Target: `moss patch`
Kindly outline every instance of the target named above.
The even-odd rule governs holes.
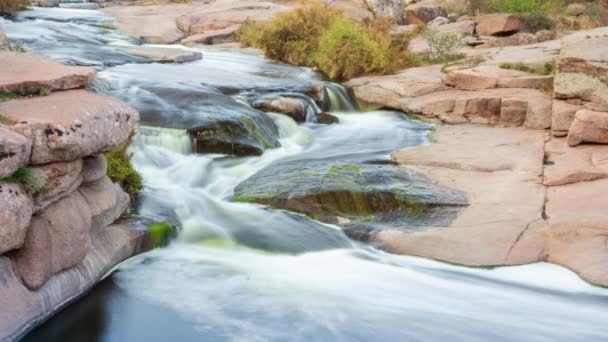
[[[152,242],[152,248],[158,248],[166,244],[168,240],[170,234],[172,233],[173,229],[172,225],[166,222],[156,222],[158,223],[153,223],[148,226],[148,230],[150,234],[150,238]]]
[[[135,169],[131,161],[132,155],[127,152],[127,150],[132,140],[132,134],[126,143],[119,147],[109,152],[105,153],[108,165],[107,176],[114,182],[120,184],[123,190],[133,198],[137,197],[143,188],[143,178]]]

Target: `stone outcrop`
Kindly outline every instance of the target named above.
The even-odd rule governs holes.
[[[216,30],[210,30],[203,33],[194,34],[186,38],[181,41],[182,44],[188,46],[196,44],[209,45],[221,44],[234,42],[236,39],[235,32],[241,25],[232,25],[225,28],[220,29]]]
[[[521,71],[504,69],[494,65],[485,65],[468,69],[459,69],[448,72],[445,83],[458,89],[469,90],[476,90],[498,88],[528,88],[537,89],[550,88],[553,83],[553,75],[541,76]]]
[[[153,246],[145,223],[137,222],[114,223],[130,207],[130,197],[107,177],[108,165],[103,153],[124,144],[139,122],[139,113],[127,105],[115,99],[74,88],[87,88],[95,75],[94,69],[60,65],[35,54],[0,51],[0,64],[7,67],[0,68],[0,94],[9,100],[0,101],[0,284],[0,306],[11,310],[0,310],[0,340],[14,340],[92,287],[105,273],[122,260]]]
[[[477,17],[477,33],[481,36],[492,36],[509,35],[518,32],[523,28],[523,24],[520,18],[516,15],[504,13],[494,13],[492,14],[485,14]]]
[[[408,24],[413,24],[415,25],[428,23],[438,17],[443,17],[447,18],[448,14],[446,9],[435,1],[433,0],[426,0],[406,7],[404,17],[405,15],[405,22]]]
[[[553,135],[558,137],[567,135],[571,124],[577,111],[583,106],[575,104],[571,104],[566,101],[562,100],[554,100],[552,104],[552,122],[551,127]]]
[[[286,114],[292,118],[297,122],[305,122],[307,118],[307,111],[309,104],[303,99],[279,96],[272,96],[268,97],[264,97],[253,102],[253,107],[264,111],[275,112]]]
[[[404,2],[401,0],[367,0],[367,2],[371,7],[374,12],[379,15],[393,17],[398,24],[403,23],[404,7]]]
[[[152,60],[161,63],[183,63],[202,59],[203,57],[201,52],[174,48],[167,48],[143,46],[127,47],[123,50],[128,54]]]
[[[599,143],[608,144],[608,112],[600,112],[587,109],[582,109],[576,112],[574,119],[570,127],[568,135],[568,144],[572,147],[584,142]]]

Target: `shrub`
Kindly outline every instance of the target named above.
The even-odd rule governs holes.
[[[519,16],[524,24],[526,30],[532,32],[537,32],[541,30],[552,30],[555,26],[555,22],[546,14],[542,12],[533,12],[531,13],[522,14]]]
[[[346,18],[339,11],[311,0],[306,6],[301,6],[292,12],[278,15],[273,21],[264,24],[248,21],[237,32],[237,39],[246,46],[254,46],[262,49],[267,57],[291,64],[314,67],[336,80],[345,80],[362,74],[391,72],[403,67],[417,65],[418,59],[407,50],[411,36],[406,34],[398,35],[390,35],[392,21],[384,17],[376,17],[359,22]]]
[[[505,69],[515,70],[532,73],[538,75],[545,76],[554,74],[555,69],[553,64],[549,63],[545,63],[542,67],[533,67],[520,63],[515,64],[509,63],[504,63],[500,65],[500,68]]]
[[[130,136],[127,142],[121,146],[105,154],[108,166],[107,175],[114,183],[118,183],[126,193],[127,193],[133,198],[137,197],[143,188],[143,179],[133,166],[131,161],[132,155],[127,152],[127,150],[132,140],[132,136]]]
[[[30,3],[30,1],[24,0],[0,0],[0,15],[11,15],[18,11],[22,10],[27,9]]]
[[[429,47],[428,58],[430,61],[447,62],[462,58],[463,56],[458,53],[458,49],[463,45],[460,39],[457,35],[449,33],[443,33],[435,29],[427,29],[422,32],[422,37],[426,40]]]

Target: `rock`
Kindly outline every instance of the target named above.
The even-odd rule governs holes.
[[[578,16],[584,14],[586,10],[586,6],[583,4],[577,3],[573,3],[568,5],[564,13],[565,14],[569,16]]]
[[[608,112],[598,112],[587,109],[582,109],[576,112],[575,117],[570,127],[568,135],[568,144],[572,147],[584,142],[599,143],[608,144]]]
[[[583,73],[589,76],[600,79],[604,84],[608,84],[608,80],[606,76],[608,73],[608,50],[604,47],[608,45],[608,27],[603,27],[592,30],[582,31],[566,36],[562,40],[562,47],[558,62],[558,71],[565,73]]]
[[[459,208],[468,204],[462,194],[443,187],[437,187],[416,173],[404,171],[394,165],[385,165],[339,162],[330,165],[327,161],[306,160],[301,161],[276,163],[256,174],[240,184],[235,189],[235,200],[260,203],[305,214],[323,221],[335,223],[338,217],[361,222],[373,217],[373,222],[385,222],[398,221],[403,226],[419,226],[434,222],[449,222]]]
[[[448,88],[441,80],[444,74],[442,74],[440,65],[427,67],[411,68],[400,72],[396,75],[382,76],[369,76],[352,79],[345,84],[352,88],[355,95],[358,99],[365,103],[383,106],[391,108],[400,109],[400,100],[403,98],[411,98],[425,95],[448,89]]]
[[[539,43],[546,42],[544,41],[549,41],[555,39],[555,32],[548,30],[542,30],[535,33],[536,38]]]
[[[83,260],[89,249],[89,232],[91,224],[91,211],[86,202],[78,192],[75,192],[48,207],[38,215],[33,217],[23,247],[18,250],[14,257],[15,267],[25,285],[31,289],[37,289],[56,273],[74,266]]]
[[[83,184],[86,184],[94,182],[106,176],[107,172],[107,161],[104,154],[100,154],[92,156],[83,158],[83,168],[82,170]]]
[[[497,47],[514,46],[535,44],[539,42],[538,38],[535,34],[520,32],[508,37],[487,37],[492,39],[489,39],[482,44],[479,45],[479,48],[488,48]]]
[[[565,101],[559,100],[554,100],[552,106],[552,122],[551,129],[554,136],[563,136],[567,135],[571,124],[574,119],[575,113],[582,107],[579,105],[575,105],[569,104]]]
[[[606,247],[606,237],[608,233],[608,217],[605,209],[608,204],[605,194],[608,189],[608,179],[603,179],[597,181],[572,184],[548,188],[547,193],[546,213],[549,218],[549,228],[547,234],[548,261],[568,268],[579,274],[584,279],[595,284],[606,286],[608,279],[605,266],[608,262],[608,255]]]
[[[321,124],[334,124],[339,123],[339,118],[331,114],[323,112],[322,112],[317,115],[317,122]]]
[[[565,139],[557,139],[555,138],[545,144],[546,161],[550,164],[544,169],[544,179],[543,183],[548,186],[556,186],[588,181],[592,181],[604,178],[608,178],[608,152],[605,147],[598,145],[582,145],[575,148],[569,147]]]
[[[591,102],[606,108],[608,108],[608,91],[608,87],[604,87],[602,86],[597,88],[594,92],[591,97]],[[608,111],[608,109],[607,110],[604,111]]]
[[[100,6],[95,3],[83,2],[81,3],[59,3],[59,8],[72,9],[92,10],[96,10],[100,8]]]
[[[83,162],[81,158],[70,162],[58,162],[35,166],[30,167],[33,176],[39,184],[38,186],[42,188],[39,192],[33,196],[34,200],[34,213],[37,213],[51,204],[70,194],[79,187],[83,180],[81,174]]]
[[[517,70],[510,70],[491,65],[484,65],[468,69],[461,69],[448,72],[446,79],[448,85],[456,87],[457,89],[474,90],[497,88],[527,88],[540,89],[552,87],[553,82],[553,76],[541,76]]]
[[[297,122],[305,122],[307,119],[308,109],[310,105],[304,99],[279,96],[265,96],[253,102],[253,107],[265,111],[274,112],[286,114],[292,118]]]
[[[450,23],[450,21],[448,18],[442,17],[438,17],[434,19],[427,24],[427,27],[434,28],[438,27],[442,25],[445,25]]]
[[[91,230],[101,229],[111,224],[126,212],[130,204],[130,197],[122,189],[119,184],[114,183],[107,177],[103,177],[98,181],[80,186],[79,191],[88,204],[91,210],[92,218]]]
[[[0,254],[21,247],[24,241],[33,211],[33,203],[31,197],[28,195],[20,184],[12,183],[0,183]]]
[[[18,99],[0,103],[0,112],[6,113],[5,117],[19,122],[10,128],[14,131],[24,134],[33,141],[30,163],[36,165],[59,161],[68,161],[111,150],[123,144],[139,122],[139,113],[127,105],[115,99],[95,94],[82,90],[72,90],[54,93],[49,96],[26,99]]]
[[[480,36],[501,36],[514,34],[522,29],[524,25],[517,15],[505,13],[495,13],[491,14],[484,14],[478,17],[477,18],[477,31]]]
[[[19,276],[15,271],[11,261],[8,257],[0,256],[0,279],[2,279],[2,290],[0,294],[0,306],[11,310],[0,310],[0,340],[7,341],[17,340],[37,325],[49,318],[70,303],[78,299],[89,290],[118,263],[130,257],[145,251],[151,247],[147,223],[130,220],[92,233],[91,242],[91,247],[84,260],[74,267],[68,269],[52,277],[41,287],[34,291],[29,290],[21,281]]]
[[[21,167],[27,164],[29,160],[31,151],[31,142],[24,136],[11,131],[7,127],[0,126],[0,179],[10,176]],[[0,122],[2,118],[0,114]]]
[[[182,44],[187,46],[197,44],[210,45],[228,43],[236,41],[235,31],[241,26],[239,25],[232,25],[223,29],[208,31],[204,33],[196,34],[189,36],[181,41]]]
[[[397,23],[403,23],[403,16],[404,8],[402,0],[368,0],[369,5],[370,5],[375,13],[382,16],[386,16],[394,18]]]
[[[193,61],[202,59],[202,53],[197,51],[193,51],[182,49],[154,47],[143,46],[136,46],[125,48],[124,51],[129,54],[162,63],[180,63]]]
[[[590,101],[595,91],[601,89],[605,91],[608,91],[608,86],[604,84],[598,79],[583,73],[569,73],[561,72],[555,77],[554,88],[554,97],[560,99],[579,99],[587,101]]]
[[[521,64],[533,68],[542,68],[547,64],[554,64],[557,57],[560,52],[560,48],[561,44],[559,40],[554,40],[541,43],[521,46],[511,46],[505,47],[467,50],[466,54],[472,58],[480,58],[484,60],[483,64],[490,65],[513,64]]]
[[[5,51],[0,51],[0,65],[10,65],[10,68],[4,68],[0,69],[0,93],[5,92],[10,92],[22,95],[36,94],[40,94],[44,91],[63,90],[86,87],[91,83],[95,76],[95,70],[91,68],[68,66],[52,61],[46,57],[37,54]]]
[[[6,45],[9,42],[7,37],[1,25],[0,26],[0,46]]]
[[[545,94],[540,91],[532,89],[506,88],[499,89],[489,89],[472,92],[463,90],[448,90],[408,99],[400,99],[399,104],[400,110],[432,118],[439,118],[443,123],[454,124],[471,123],[513,126],[524,125],[529,128],[538,129],[548,129],[551,124],[551,99]],[[514,101],[527,102],[525,109],[520,105],[513,106]],[[512,111],[516,108],[521,109],[516,114]]]
[[[405,22],[408,24],[426,24],[430,22],[434,19],[438,17],[447,17],[448,15],[447,10],[443,7],[439,5],[433,0],[426,0],[416,4],[410,5],[405,8]]]
[[[183,38],[184,34],[176,25],[176,21],[183,11],[191,10],[183,5],[172,6],[168,5],[153,5],[151,6],[116,6],[103,8],[103,11],[116,18],[113,23],[123,34],[140,39],[143,43],[150,44],[171,44],[176,42]]]
[[[545,226],[542,222],[545,189],[540,182],[546,133],[520,128],[492,128],[474,125],[442,126],[435,134],[436,143],[395,153],[394,160],[410,169],[427,174],[439,185],[464,191],[470,204],[460,212],[457,218],[448,224],[419,231],[406,232],[390,229],[378,232],[372,240],[383,245],[388,250],[400,254],[415,255],[464,265],[479,266],[529,263],[543,260],[545,255],[543,235]]]

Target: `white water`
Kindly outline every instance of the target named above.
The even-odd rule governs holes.
[[[173,244],[127,261],[111,278],[119,287],[102,300],[107,322],[88,331],[92,339],[101,341],[156,340],[164,318],[177,315],[179,324],[193,329],[174,333],[188,340],[221,341],[435,341],[439,340],[568,341],[606,340],[608,333],[608,291],[589,285],[564,268],[547,264],[489,269],[464,268],[418,258],[391,255],[349,240],[338,227],[322,224],[296,214],[252,204],[230,202],[234,186],[275,162],[287,160],[320,160],[324,161],[385,159],[391,151],[425,144],[429,126],[408,120],[399,113],[378,111],[369,113],[335,113],[342,121],[337,125],[299,125],[283,115],[270,114],[279,129],[281,148],[267,150],[261,157],[229,158],[224,156],[190,154],[191,145],[183,130],[154,127],[141,128],[132,148],[135,166],[143,174],[146,186],[139,209],[141,215],[178,223],[182,230]],[[125,64],[101,70],[100,75],[137,107],[150,98],[141,85],[160,84],[177,93],[196,88],[207,90],[221,100],[240,99],[243,88],[252,89],[319,81],[319,77],[308,69],[268,63],[262,57],[204,49],[204,60],[185,64]],[[100,33],[93,25],[107,18],[94,11],[62,10],[37,10],[27,15],[37,19],[5,24],[10,36],[22,40],[26,46],[66,62],[82,61],[102,67],[107,58],[122,64],[126,58],[111,51],[107,47],[131,43],[113,32]],[[340,88],[331,86],[329,93],[334,110],[351,110],[355,107]],[[120,306],[119,295],[126,295],[129,305],[154,304],[156,321],[142,321],[140,307]],[[177,109],[167,101],[170,91],[152,98],[163,105],[164,121],[143,118],[151,123],[168,122]],[[42,331],[43,340],[84,340],[77,337],[62,339]],[[234,95],[222,96],[221,87],[242,90]],[[60,322],[69,332],[77,328],[59,315]],[[120,330],[121,321],[134,322],[135,326]],[[40,39],[38,34],[48,35],[49,39]],[[46,19],[61,17],[61,22]],[[136,326],[145,325],[144,333]]]

